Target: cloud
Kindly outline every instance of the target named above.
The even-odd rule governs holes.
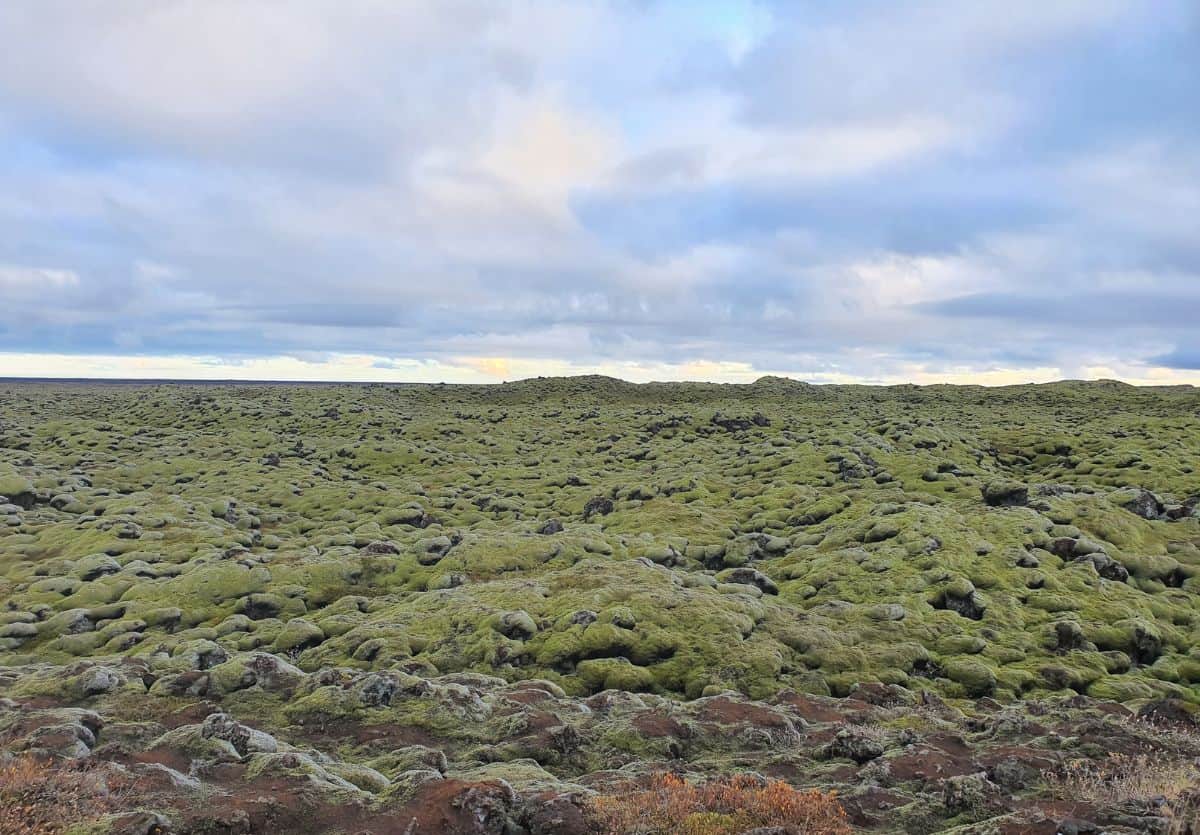
[[[9,376],[60,379],[90,378],[158,380],[211,380],[386,383],[419,382],[491,383],[540,376],[600,374],[637,382],[702,380],[747,384],[766,374],[781,375],[816,383],[867,383],[884,385],[950,383],[966,385],[1010,385],[1029,382],[1050,382],[1068,377],[1087,379],[1123,379],[1139,385],[1199,385],[1200,371],[1143,366],[1116,363],[1071,369],[1055,366],[978,365],[915,361],[865,353],[836,364],[763,369],[751,363],[701,359],[680,363],[652,361],[575,362],[563,360],[455,357],[440,361],[353,354],[328,353],[322,356],[280,355],[234,358],[211,355],[140,355],[133,353],[106,355],[0,353],[0,379]]]
[[[1153,358],[1153,364],[1169,369],[1192,371],[1200,371],[1200,346],[1182,346],[1170,352]]]
[[[0,287],[8,291],[25,290],[51,291],[62,288],[79,286],[79,275],[72,270],[7,266],[0,265]]]
[[[15,0],[0,7],[0,259],[0,348],[8,357],[106,357],[94,367],[137,371],[119,357],[168,371],[233,367],[280,374],[405,374],[490,379],[586,368],[741,379],[772,369],[818,379],[1007,379],[1105,368],[1139,380],[1189,370],[1200,303],[1200,247],[1193,230],[1200,202],[1200,24],[1187,0],[1147,4],[1110,0],[962,4],[953,2],[815,4],[736,0],[450,2],[244,2]]]

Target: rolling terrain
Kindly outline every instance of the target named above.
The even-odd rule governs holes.
[[[75,822],[77,832],[602,833],[595,799],[625,795],[667,771],[698,781],[742,774],[836,794],[850,827],[877,832],[1189,832],[1197,813],[1195,760],[1200,747],[1200,390],[1076,382],[1002,388],[813,386],[773,377],[749,385],[645,384],[590,376],[479,386],[0,383],[0,748],[19,758],[35,754],[125,787],[101,813]]]

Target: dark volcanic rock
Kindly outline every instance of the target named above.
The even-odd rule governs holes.
[[[1163,699],[1150,702],[1141,707],[1137,714],[1139,718],[1154,722],[1191,728],[1200,728],[1200,710],[1197,706],[1178,699]]]
[[[370,543],[362,549],[362,554],[373,555],[398,555],[401,549],[393,542],[389,540],[387,541],[377,540]]]
[[[994,481],[986,483],[981,489],[982,497],[986,505],[998,507],[1024,506],[1028,501],[1028,488],[1025,484],[1014,481]]]
[[[1097,552],[1076,557],[1073,562],[1090,564],[1101,577],[1119,582],[1126,582],[1130,576],[1128,570],[1118,562],[1102,552]]]
[[[711,423],[720,427],[729,432],[748,430],[752,427],[766,427],[771,425],[770,419],[760,413],[756,413],[750,417],[727,417],[718,412],[711,419]]]
[[[597,515],[607,515],[613,512],[614,508],[614,504],[612,500],[606,497],[598,496],[589,500],[584,506],[583,513],[585,520],[590,520],[591,517]]]
[[[1002,793],[1000,787],[990,781],[984,771],[980,773],[951,777],[944,781],[942,801],[948,812],[953,815],[969,812],[979,813],[996,802]]]
[[[1140,517],[1147,520],[1157,520],[1164,514],[1164,503],[1153,493],[1145,489],[1137,491],[1127,499],[1121,502],[1122,507]]]
[[[561,522],[557,519],[550,519],[543,524],[538,530],[539,533],[543,535],[551,535],[562,532],[564,528]]]
[[[779,588],[767,575],[755,569],[744,567],[732,569],[718,576],[723,582],[750,585],[754,586],[767,594],[775,595],[779,594]]]
[[[847,727],[838,731],[836,735],[826,748],[826,755],[833,758],[846,758],[860,764],[868,762],[882,756],[885,750],[883,743],[875,736],[870,735],[865,729],[854,727]]]

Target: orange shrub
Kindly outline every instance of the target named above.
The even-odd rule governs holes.
[[[851,831],[844,811],[833,793],[798,790],[781,781],[767,781],[744,775],[692,784],[672,773],[654,776],[647,788],[629,786],[629,790],[592,799],[589,810],[593,824],[603,835],[733,835],[755,827],[776,826],[790,827],[803,835],[848,835]]]
[[[108,782],[90,766],[72,761],[54,762],[23,755],[0,765],[0,833],[7,835],[57,835],[73,824],[95,819],[110,811],[114,796]]]

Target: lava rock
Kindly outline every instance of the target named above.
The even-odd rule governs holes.
[[[400,554],[400,549],[395,542],[388,540],[373,541],[361,550],[364,555],[396,555]]]
[[[612,500],[606,497],[598,496],[589,500],[585,505],[583,511],[584,519],[589,520],[596,515],[607,515],[613,512],[614,508],[614,504]]]
[[[1000,480],[986,483],[981,489],[983,501],[989,506],[998,507],[1007,507],[1022,506],[1028,503],[1028,486],[1020,482],[1008,480]]]
[[[1134,491],[1118,504],[1130,512],[1146,520],[1157,520],[1161,518],[1164,512],[1164,504],[1155,494],[1144,489]]]
[[[989,780],[985,771],[974,774],[957,776],[948,778],[944,781],[942,801],[950,816],[969,811],[978,811],[986,807],[1001,795],[1001,788]]]
[[[524,640],[532,637],[537,634],[538,628],[532,617],[526,612],[522,610],[503,613],[496,621],[495,629],[506,637],[516,640]]]
[[[562,532],[564,528],[561,522],[557,519],[551,519],[547,521],[538,529],[538,533],[544,535],[551,535]]]
[[[121,686],[124,682],[124,678],[116,671],[108,667],[96,667],[83,675],[79,681],[79,689],[83,696],[89,697],[111,692]]]
[[[722,582],[749,585],[756,587],[765,594],[779,595],[779,588],[767,575],[755,569],[743,567],[730,569],[718,575],[717,579]]]
[[[871,761],[883,755],[885,748],[882,742],[862,729],[854,727],[847,727],[838,731],[834,738],[825,748],[825,755],[831,758],[845,758],[861,764]]]

